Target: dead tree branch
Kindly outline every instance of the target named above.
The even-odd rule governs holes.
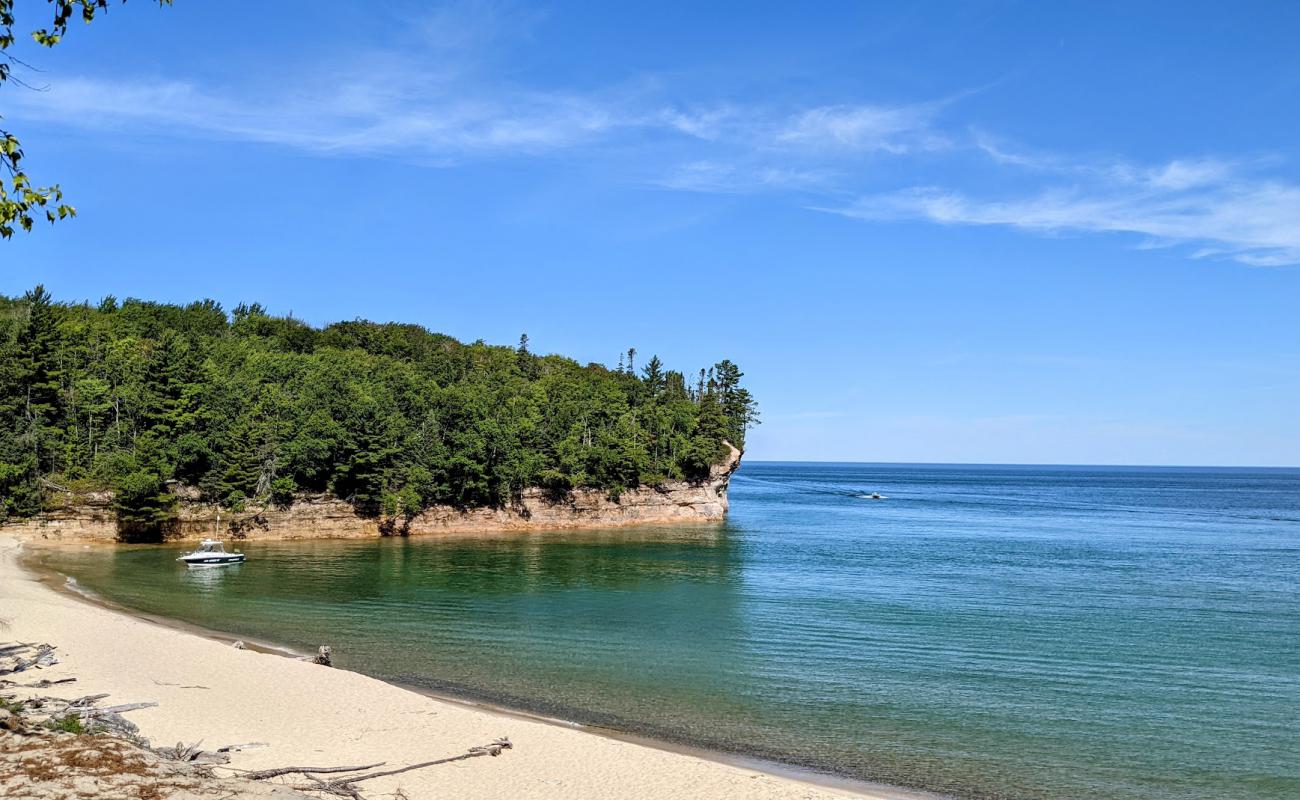
[[[459,755],[423,762],[403,767],[328,780],[318,779],[317,774],[337,774],[372,769],[384,764],[379,764],[357,767],[287,767],[247,773],[245,777],[255,780],[261,780],[295,773],[302,774],[311,784],[295,784],[292,788],[303,791],[314,791],[357,800],[364,800],[355,784],[362,781],[391,776],[434,766],[482,756],[498,756],[505,750],[514,747],[508,738],[502,737],[486,745],[473,747]]]
[[[299,773],[303,774],[314,773],[324,774],[331,773],[354,772],[384,766],[385,762],[379,762],[374,764],[355,766],[327,767],[284,767],[255,771],[246,773],[244,777],[253,780],[265,780],[270,778],[293,773]]]

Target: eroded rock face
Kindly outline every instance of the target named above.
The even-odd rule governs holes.
[[[221,513],[219,524],[213,507],[181,497],[178,520],[168,539],[195,540],[207,537],[257,539],[365,538],[388,534],[418,535],[501,530],[535,530],[613,527],[648,524],[722,521],[728,509],[728,481],[740,464],[741,452],[728,444],[729,458],[712,468],[709,478],[702,483],[671,482],[657,488],[644,487],[624,492],[614,501],[601,491],[577,490],[562,502],[552,502],[541,489],[526,490],[517,508],[461,510],[449,507],[432,507],[410,521],[359,517],[350,505],[329,495],[304,496],[287,509],[254,506],[239,514]],[[107,497],[94,503],[72,506],[3,527],[3,531],[38,538],[68,541],[116,541],[119,531]]]

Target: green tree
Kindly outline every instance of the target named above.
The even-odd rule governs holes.
[[[757,406],[750,392],[739,384],[744,373],[730,360],[723,360],[714,366],[715,379],[720,397],[721,409],[726,420],[726,436],[733,445],[743,451],[747,430],[758,422]]]
[[[293,479],[286,476],[274,479],[271,484],[270,493],[271,502],[278,508],[287,509],[293,504],[297,487]]]
[[[15,377],[21,408],[19,412],[26,424],[27,438],[40,470],[45,473],[56,470],[61,436],[60,421],[60,395],[63,366],[59,357],[60,341],[58,326],[58,312],[45,288],[39,285],[23,297],[28,313],[26,324],[20,327],[16,341]]]
[[[167,491],[160,477],[156,474],[145,471],[137,471],[122,477],[116,486],[113,507],[118,519],[120,536],[125,539],[140,541],[161,539],[171,519],[176,497]]]
[[[567,502],[576,489],[602,490],[614,498],[635,487],[679,479],[701,480],[726,452],[722,444],[746,424],[753,406],[730,362],[720,362],[698,391],[688,391],[683,375],[653,357],[637,379],[626,371],[636,353],[624,353],[621,370],[528,352],[526,340],[518,348],[463,342],[410,325],[353,321],[314,329],[290,318],[273,317],[257,304],[239,306],[229,317],[210,300],[174,306],[133,299],[60,305],[40,286],[20,299],[0,296],[0,516],[27,516],[41,510],[43,482],[119,491],[123,523],[132,535],[163,526],[174,494],[161,488],[170,481],[198,487],[207,499],[234,507],[250,502],[285,504],[298,492],[333,492],[365,514],[383,514],[387,525],[436,503],[466,508],[511,506],[531,487],[542,487],[553,502]]]
[[[665,389],[665,376],[662,362],[657,355],[653,355],[646,365],[643,369],[643,380],[652,397],[656,397]]]

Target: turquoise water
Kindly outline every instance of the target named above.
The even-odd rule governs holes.
[[[172,562],[177,548],[133,547],[48,552],[40,558],[99,594],[123,604],[237,634],[309,648],[329,642],[341,666],[447,692],[680,742],[773,759],[842,775],[974,798],[1297,798],[1300,786],[1300,471],[787,464],[745,464],[732,486],[732,513],[726,525],[468,538],[247,544],[248,564],[190,572]]]

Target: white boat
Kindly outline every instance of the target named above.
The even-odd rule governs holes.
[[[227,552],[222,542],[205,538],[196,550],[176,559],[185,563],[190,566],[214,566],[238,563],[245,561],[245,555],[240,551]]]

